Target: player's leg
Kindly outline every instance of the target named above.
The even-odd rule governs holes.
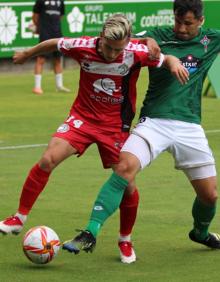
[[[166,132],[167,126],[161,130],[161,121],[157,119],[142,118],[124,144],[119,156],[120,158],[119,163],[115,167],[115,171],[102,187],[96,199],[88,224],[83,232],[75,238],[64,243],[63,248],[71,252],[78,253],[82,249],[85,242],[88,243],[90,238],[86,238],[88,232],[95,239],[104,223],[114,212],[119,206],[125,190],[129,183],[133,183],[136,175],[138,171],[146,166],[162,152],[174,141],[172,136],[173,130]],[[86,251],[89,251],[88,244],[86,244]],[[90,247],[94,245],[94,241],[90,246]],[[81,241],[81,245],[77,245]]]
[[[20,198],[19,206],[16,214],[15,215],[0,222],[0,232],[5,234],[9,233],[18,234],[22,230],[24,222],[26,221],[27,217],[38,197],[43,190],[47,183],[51,172],[57,165],[71,155],[76,153],[78,151],[70,145],[66,140],[59,138],[53,137],[49,143],[46,150],[37,164],[33,166],[28,175],[24,183]]]
[[[33,93],[39,95],[43,93],[41,82],[42,82],[42,78],[43,66],[45,62],[45,57],[41,56],[38,56],[36,59],[34,71],[34,84]]]
[[[134,181],[130,182],[125,192],[120,205],[120,229],[119,240],[118,244],[120,252],[120,258],[123,263],[131,263],[136,261],[136,256],[131,239],[131,234],[135,223],[139,201],[139,194]],[[122,149],[122,154],[124,150],[124,153],[128,152],[132,149],[133,154],[138,157],[139,161],[141,160],[141,152],[145,152],[144,153],[145,162],[141,161],[142,167],[144,167],[150,163],[151,155],[149,147],[147,143],[143,139],[138,136],[134,135],[132,139],[128,140],[125,145]],[[136,144],[135,149],[133,148],[133,144]]]
[[[132,242],[131,237],[132,232],[136,219],[139,201],[139,194],[137,189],[135,183],[131,184],[129,184],[123,196],[120,206],[120,229],[119,234],[118,245],[120,252],[120,256],[121,262],[126,263],[131,263],[136,261],[136,256]]]
[[[174,145],[173,155],[174,155],[176,162],[176,167],[182,169],[184,171],[192,185],[197,195],[192,208],[192,213],[194,221],[194,225],[189,234],[190,239],[194,241],[205,245],[212,248],[220,248],[220,242],[219,237],[209,233],[209,227],[215,215],[216,211],[217,191],[215,162],[210,147],[209,149],[208,141],[205,135],[204,131],[200,125],[181,122],[179,122],[176,128],[177,141]]]
[[[62,58],[61,53],[57,51],[55,51],[54,53],[53,51],[54,67],[55,79],[56,83],[56,87],[57,91],[61,92],[65,92],[66,93],[70,92],[70,89],[66,88],[63,84],[63,75]]]
[[[191,183],[197,195],[194,201],[192,209],[192,214],[194,221],[193,229],[190,231],[189,235],[190,239],[194,241],[205,245],[211,248],[215,248],[220,249],[220,236],[217,234],[209,232],[209,228],[212,221],[216,213],[217,196],[217,188],[216,171],[214,165],[208,165],[197,168],[193,168],[188,171],[188,175],[190,175],[191,179]],[[204,176],[206,178],[200,178]]]
[[[140,162],[138,158],[134,155],[123,151],[120,155],[120,160],[118,164],[115,168],[113,173],[110,177],[108,181],[103,185],[98,195],[94,204],[89,223],[85,229],[91,231],[96,238],[99,232],[101,227],[108,218],[116,211],[120,204],[125,191],[128,187],[128,183],[133,181],[136,174],[140,168]]]
[[[136,173],[140,170],[141,166],[145,164],[150,162],[149,148],[146,142],[142,138],[135,135],[131,135],[128,139],[125,144],[125,146],[128,141],[131,148],[139,148],[138,157],[132,153],[128,152],[120,152],[120,159],[119,163],[115,167],[115,171],[101,188],[101,189],[95,201],[91,214],[90,219],[84,231],[83,231],[77,236],[74,239],[64,242],[63,249],[67,250],[76,254],[80,252],[81,249],[88,252],[93,250],[96,242],[96,238],[102,226],[107,219],[116,211],[120,204],[125,190],[128,186],[128,182],[133,183]],[[142,144],[144,152],[141,153],[141,144]],[[141,161],[137,158],[140,157]],[[134,144],[131,146],[132,142]]]

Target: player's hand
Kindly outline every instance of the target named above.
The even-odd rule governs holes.
[[[174,56],[169,55],[165,55],[164,65],[168,68],[170,72],[174,75],[181,84],[185,84],[188,82],[189,78],[189,73],[187,69],[182,65],[179,59]]]
[[[176,77],[179,82],[183,85],[187,83],[189,79],[189,73],[187,69],[180,63],[180,64],[175,66],[175,67],[170,70],[172,74]]]
[[[159,60],[160,58],[161,49],[160,48],[156,41],[152,38],[151,37],[147,37],[143,39],[139,39],[139,42],[142,44],[147,45],[149,52],[149,58],[152,60]]]
[[[20,52],[15,52],[13,56],[13,63],[18,64],[23,64],[27,59],[26,52],[24,51]]]

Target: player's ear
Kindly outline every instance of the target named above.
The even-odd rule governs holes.
[[[203,15],[199,20],[200,22],[200,28],[204,23],[205,19]]]

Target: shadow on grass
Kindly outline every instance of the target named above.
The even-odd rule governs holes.
[[[40,271],[38,270],[45,271],[58,271],[64,266],[61,264],[41,264],[35,264],[27,262],[28,263],[13,263],[14,268],[20,270],[33,270]]]

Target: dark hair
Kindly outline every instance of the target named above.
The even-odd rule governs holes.
[[[197,19],[201,18],[203,15],[203,5],[202,0],[174,0],[173,10],[176,15],[179,16],[184,16],[187,12],[191,11]]]

